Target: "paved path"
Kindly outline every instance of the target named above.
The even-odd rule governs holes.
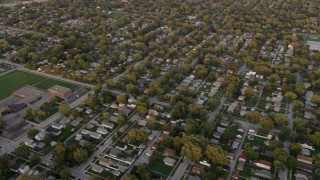
[[[120,74],[119,74],[112,79],[114,80],[118,80],[122,77],[129,72],[129,69],[126,69],[125,71]],[[148,61],[146,60],[150,57],[148,56],[146,57],[142,60],[134,64],[134,67],[137,67],[142,64],[146,61]]]
[[[248,131],[247,127],[244,134],[242,137],[242,139],[238,149],[235,154],[234,160],[233,161],[230,166],[230,171],[229,171],[227,179],[231,179],[231,176],[237,163],[237,161],[239,157],[242,153],[242,147],[245,140],[247,136]]]
[[[85,170],[89,165],[93,163],[94,159],[104,152],[106,149],[112,145],[112,140],[113,134],[115,134],[124,130],[128,130],[128,125],[126,124],[117,129],[100,143],[100,145],[98,145],[98,149],[83,163],[80,166],[72,168],[68,168],[68,169],[72,175],[76,177],[77,179],[86,180],[90,177],[86,174],[85,175]],[[135,113],[134,116],[133,114],[129,120],[129,121],[134,122],[137,120],[137,116]],[[133,123],[132,127],[134,125]],[[101,145],[102,144],[104,145]]]
[[[274,64],[275,61],[281,46],[281,42],[283,41],[280,41],[277,46],[277,48],[272,60],[272,64]]]
[[[191,160],[189,158],[185,157],[184,156],[183,161],[176,170],[173,176],[167,179],[174,180],[178,180],[182,178],[189,165],[191,162]]]
[[[262,87],[260,92],[259,95],[257,102],[255,106],[255,110],[257,108],[260,101],[260,99],[263,93],[264,89],[266,83],[264,81],[263,86],[264,87]]]
[[[216,117],[219,113],[223,107],[226,101],[226,98],[224,97],[223,96],[220,100],[220,102],[218,106],[213,112],[209,113],[208,117],[209,115],[209,117],[207,122],[212,124],[216,118]]]
[[[152,104],[158,104],[164,106],[171,107],[171,105],[169,103],[160,101],[155,97],[151,98],[149,98],[149,103]]]

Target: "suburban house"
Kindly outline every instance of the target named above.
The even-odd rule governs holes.
[[[175,159],[168,157],[167,157],[163,159],[164,164],[165,164],[169,166],[174,166],[174,165],[176,161]]]
[[[52,126],[53,128],[61,130],[63,127],[64,126],[58,123],[53,123]]]
[[[204,168],[205,167],[201,166],[194,165],[192,168],[192,172],[197,174],[201,174],[204,170]]]
[[[174,149],[166,148],[164,151],[164,156],[168,156],[173,157],[176,155],[176,151]]]
[[[257,176],[267,179],[272,179],[272,173],[270,171],[266,170],[256,170],[258,169],[254,170],[254,174]]]
[[[237,170],[242,171],[244,169],[244,165],[245,163],[241,161],[239,161],[237,165]]]
[[[23,143],[27,146],[31,148],[35,148],[37,145],[37,143],[30,139],[27,140]]]
[[[99,163],[101,165],[105,166],[106,167],[110,166],[112,162],[110,161],[112,160],[102,157],[98,157]]]
[[[206,157],[204,157],[198,162],[201,164],[205,166],[210,167],[211,166]]]
[[[102,126],[107,127],[105,128],[113,129],[114,125],[114,123],[107,121],[103,121],[102,124]]]
[[[19,168],[19,172],[23,174],[25,174],[29,172],[30,171],[30,167],[28,165],[22,164]]]
[[[269,170],[271,170],[272,164],[273,163],[263,160],[254,160],[253,163],[255,165],[258,167],[263,168]]]
[[[95,139],[101,139],[102,137],[103,136],[99,133],[93,132],[90,134],[90,138],[91,137]]]
[[[96,132],[101,133],[99,134],[105,135],[109,132],[104,128],[98,127],[100,128],[97,128]]]
[[[39,141],[43,141],[46,135],[47,134],[43,131],[40,131],[40,132],[36,134],[35,139]]]
[[[308,164],[311,164],[309,165],[313,164],[313,158],[301,155],[298,155],[297,157],[297,161],[300,162]]]
[[[102,166],[96,164],[92,164],[91,168],[92,170],[93,171],[98,173],[102,173],[104,169]]]
[[[247,156],[246,158],[245,154],[242,153],[239,157],[239,161],[242,162],[246,162],[247,160]]]
[[[303,180],[309,180],[308,175],[307,173],[299,170],[297,170],[294,175],[296,179]]]
[[[125,151],[127,149],[127,145],[124,143],[120,143],[118,144],[117,144],[116,148],[118,148],[120,150]]]

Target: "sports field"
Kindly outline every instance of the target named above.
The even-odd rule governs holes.
[[[52,79],[42,76],[40,76],[33,74],[17,70],[0,77],[0,100],[4,99],[11,95],[16,90],[28,85],[34,86],[43,89],[47,89],[53,86],[54,85],[59,85],[73,89],[73,88],[78,87],[75,85],[53,79]]]

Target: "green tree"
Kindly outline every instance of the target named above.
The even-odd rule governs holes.
[[[64,144],[60,142],[58,142],[55,149],[59,158],[64,159],[64,158],[66,154],[67,149],[66,148]]]
[[[286,151],[282,148],[276,148],[272,153],[274,160],[274,166],[278,169],[284,168],[283,167],[288,158],[288,155]]]
[[[223,165],[227,163],[227,152],[222,149],[221,147],[217,146],[215,146],[207,145],[205,150],[205,154],[211,162],[215,165]]]
[[[109,113],[107,112],[103,112],[102,115],[102,119],[104,120],[108,120],[109,118]]]
[[[183,138],[183,145],[181,149],[181,153],[186,156],[193,160],[200,160],[203,155],[202,152],[208,143],[206,139],[199,135],[184,135]]]
[[[68,180],[69,179],[71,175],[69,171],[66,169],[64,169],[60,171],[60,176],[61,180]]]
[[[297,94],[296,94],[293,92],[289,91],[284,94],[285,99],[289,100],[287,101],[292,101],[296,99],[297,99]]]
[[[306,121],[302,119],[299,118],[295,120],[294,123],[294,127],[295,127],[297,132],[304,132],[306,128]]]
[[[289,169],[295,169],[297,166],[297,159],[295,157],[291,156],[290,155],[287,159],[286,163],[286,167]]]
[[[27,135],[29,139],[31,139],[35,138],[35,137],[38,132],[38,130],[34,129],[30,129],[29,131],[28,129]]]
[[[320,153],[316,154],[313,156],[314,160],[314,165],[318,168],[320,168]]]
[[[315,133],[308,135],[308,138],[311,143],[315,146],[316,146],[320,145],[320,132],[315,132]]]
[[[244,95],[245,93],[245,97],[251,101],[256,99],[257,98],[257,94],[251,87],[247,87],[245,90]]]
[[[116,98],[118,103],[125,103],[126,101],[126,97],[123,95],[118,95]]]
[[[152,115],[151,117],[147,119],[147,123],[146,126],[151,129],[155,129],[156,125],[156,122],[154,117]]]
[[[133,174],[131,173],[127,173],[121,178],[124,180],[139,180],[139,178]]]
[[[16,179],[19,180],[45,180],[45,177],[36,175],[24,174],[20,176]]]
[[[290,153],[292,156],[296,156],[300,154],[302,150],[302,148],[301,144],[297,143],[291,143],[289,147]]]
[[[0,118],[0,130],[4,130],[3,129],[5,125],[5,122]]]
[[[274,128],[274,124],[273,121],[269,120],[263,118],[260,123],[263,128],[270,129]]]
[[[207,102],[210,110],[214,110],[219,104],[220,102],[217,98],[213,97],[212,97],[210,98],[209,98]]]
[[[68,105],[66,104],[61,104],[59,107],[59,112],[63,114],[64,115],[68,115],[70,111],[70,109]]]
[[[258,154],[255,150],[254,152],[252,145],[250,143],[246,143],[245,146],[244,150],[244,154],[246,155],[249,160],[253,160],[257,158],[258,158]]]
[[[14,154],[18,156],[23,158],[28,159],[28,157],[30,154],[30,152],[28,148],[25,144],[23,144],[21,145],[15,149]]]
[[[136,174],[138,175],[139,179],[148,180],[152,179],[151,178],[150,175],[147,170],[147,166],[144,164],[139,165],[137,167]]]
[[[127,121],[125,117],[126,116],[120,115],[117,116],[117,121],[120,126],[124,125]]]
[[[140,129],[137,129],[133,128],[129,130],[128,133],[129,137],[133,139],[132,140],[141,142],[145,142],[148,138],[148,134],[144,131]]]
[[[74,152],[73,150],[73,157],[75,161],[79,164],[83,163],[88,157],[88,153],[86,149],[81,148],[77,148]]]
[[[40,159],[38,155],[34,154],[30,157],[30,159],[31,163],[35,165],[36,163],[37,165],[40,161]]]
[[[281,114],[277,114],[273,117],[275,118],[273,119],[276,124],[282,126],[288,122],[288,120],[285,115]]]
[[[316,94],[315,94],[310,98],[312,99],[310,99],[312,103],[319,105],[320,103],[320,96]]]

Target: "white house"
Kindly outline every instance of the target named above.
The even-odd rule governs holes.
[[[36,134],[35,139],[39,141],[43,141],[46,135],[47,134],[43,131],[40,131],[40,132]]]
[[[211,166],[209,162],[208,162],[206,158],[204,158],[200,161],[199,162],[199,163],[205,166],[210,167]]]
[[[22,164],[19,168],[19,172],[23,174],[24,174],[28,173],[30,169],[28,165],[23,164],[23,166]]]
[[[118,149],[124,151],[127,149],[127,145],[123,143],[119,143],[116,147]]]
[[[102,135],[98,133],[94,132],[93,131],[90,135],[90,137],[97,139],[101,139],[102,137]]]
[[[165,164],[169,166],[174,166],[174,165],[176,161],[175,159],[168,157],[167,157],[163,159],[164,164]]]
[[[76,135],[75,140],[78,141],[80,141],[82,139],[82,135],[79,133],[77,134]]]
[[[104,135],[105,135],[109,132],[104,128],[98,127],[100,128],[97,128],[96,132],[101,134]]]
[[[114,123],[107,121],[103,121],[102,124],[102,126],[107,127],[105,128],[113,129],[114,125]]]
[[[93,111],[93,110],[89,108],[90,109],[88,109],[84,112],[88,115],[91,115]]]
[[[91,169],[95,172],[100,173],[102,173],[104,168],[101,166],[96,164],[92,164],[92,165]]]
[[[300,143],[303,148],[311,150],[315,150],[315,149],[312,145],[308,145],[307,143],[302,144]]]
[[[86,130],[87,129],[82,129],[81,132],[81,134],[86,135],[86,134],[90,134],[90,131]]]
[[[37,146],[37,143],[32,140],[28,139],[29,140],[26,140],[24,144],[29,147],[34,148]]]
[[[58,123],[53,123],[52,126],[53,128],[61,130],[63,127],[64,126]]]

